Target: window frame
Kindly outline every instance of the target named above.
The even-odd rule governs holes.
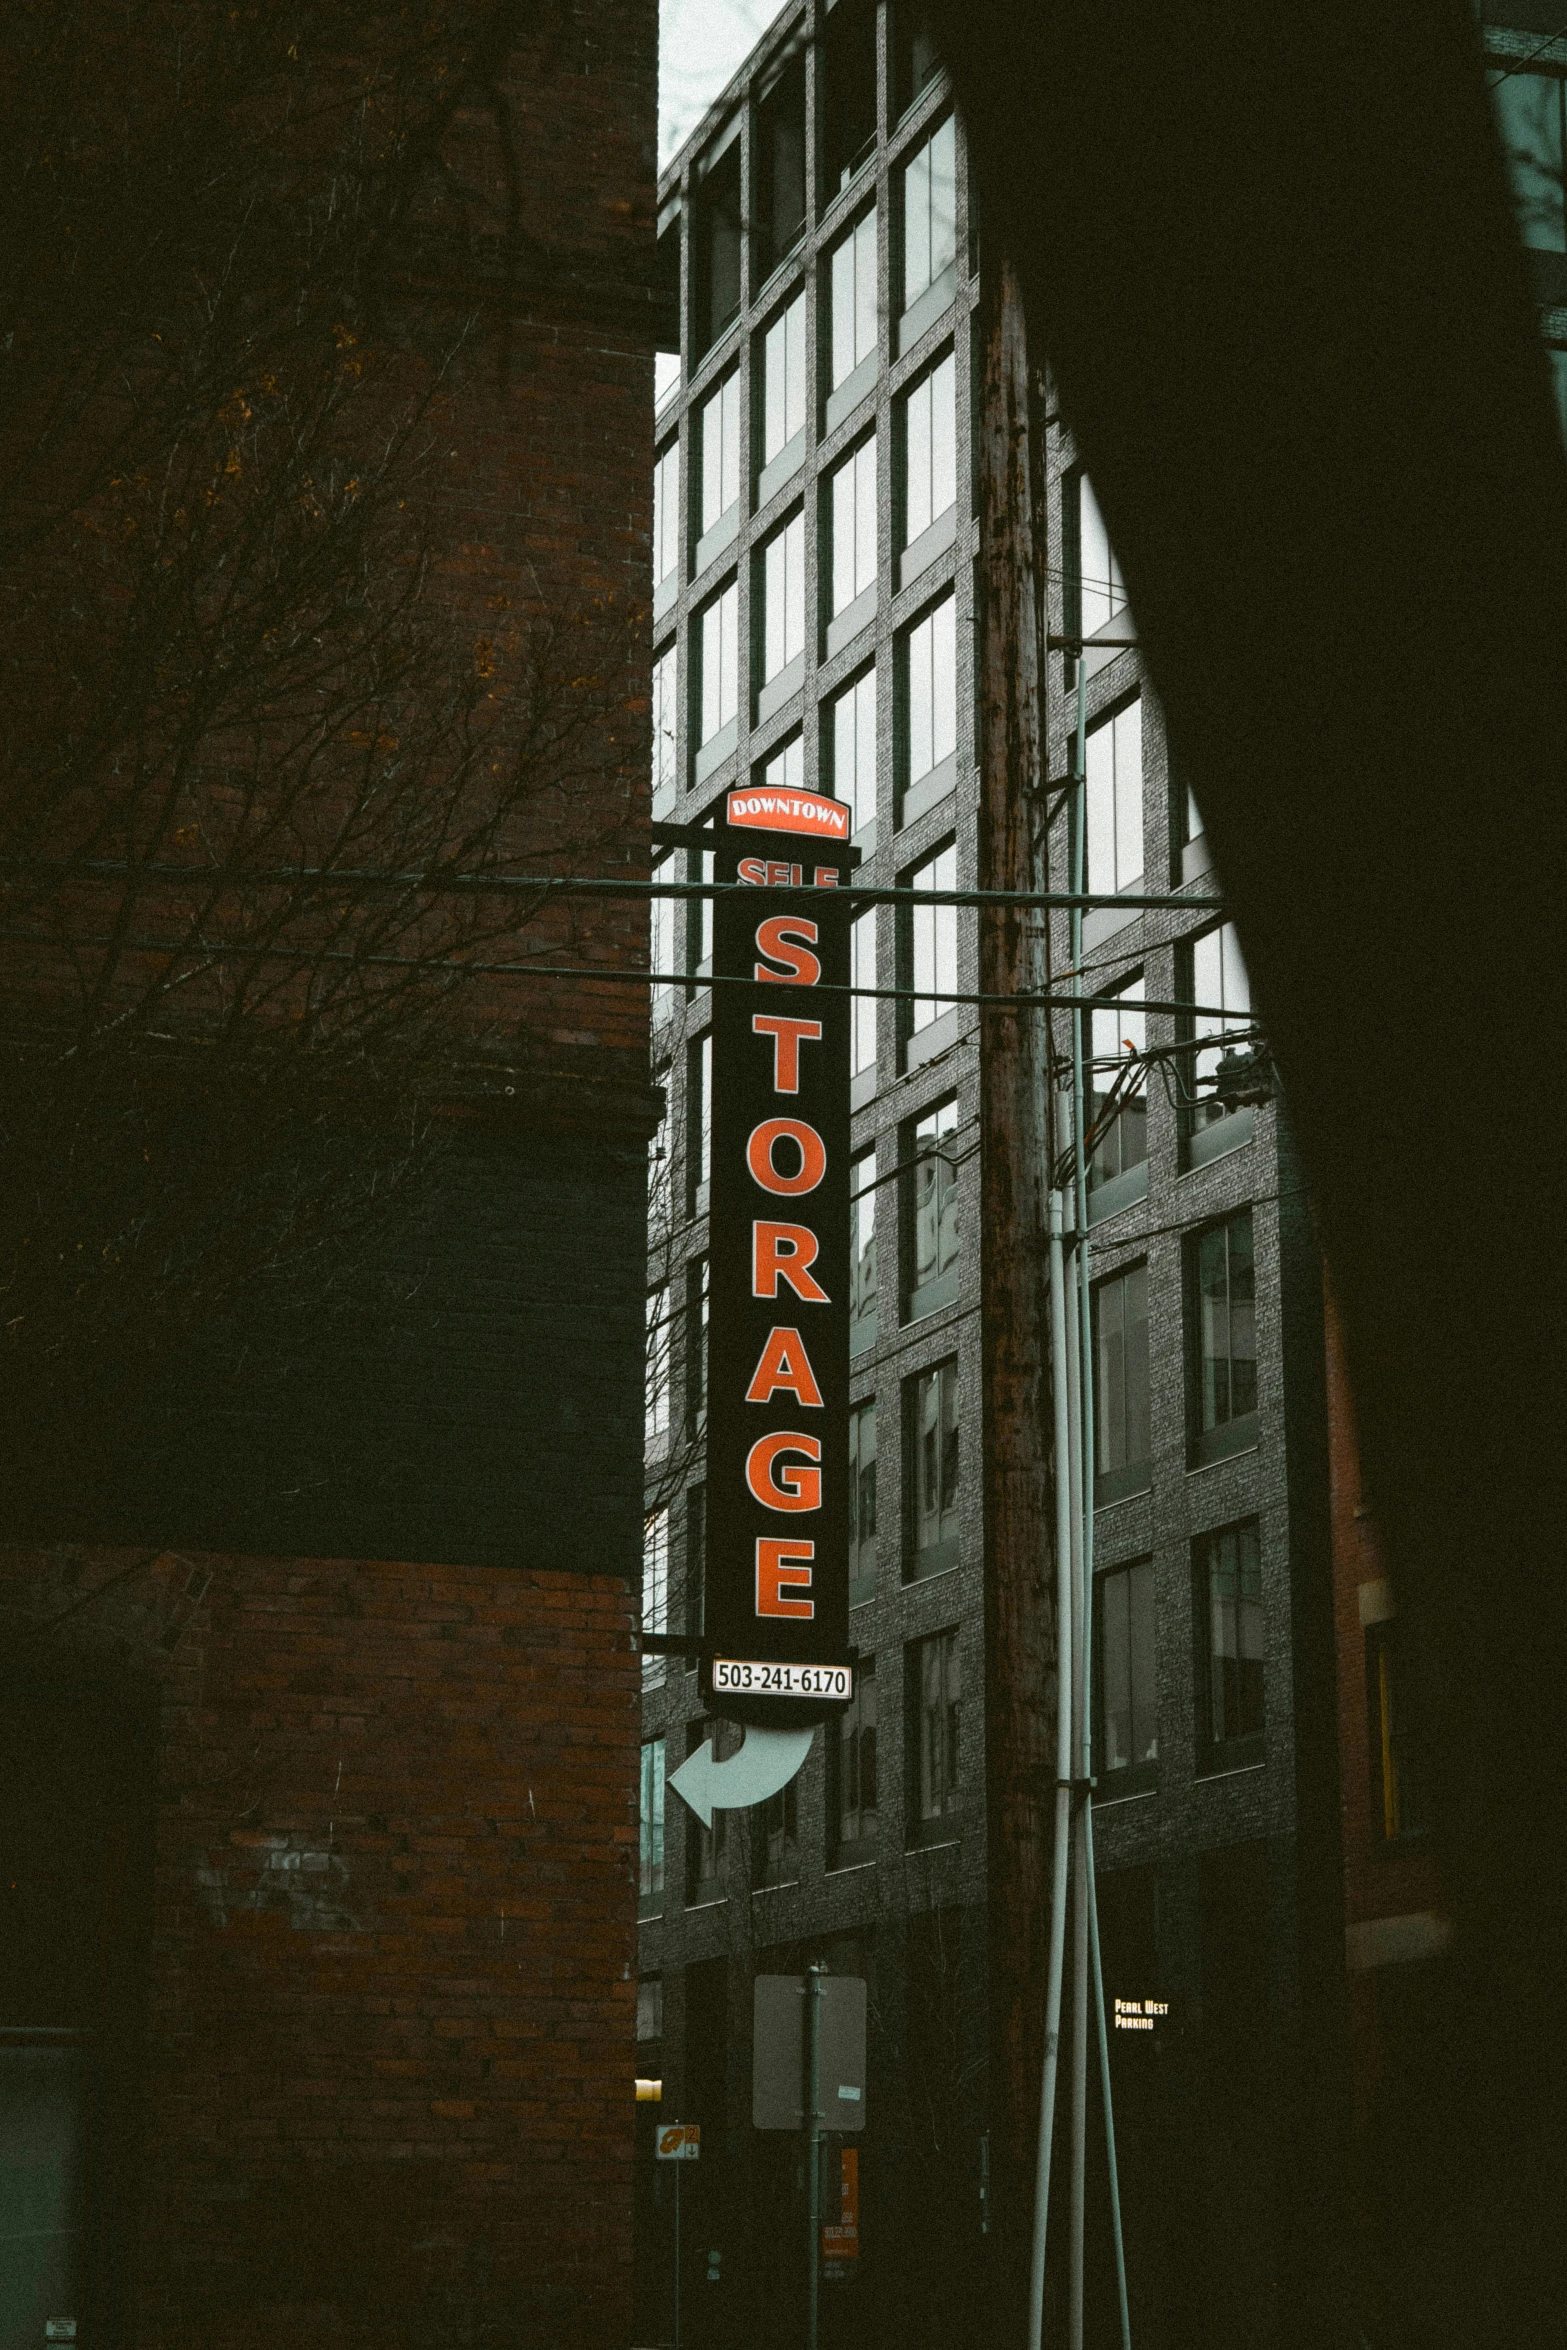
[[[874,1394],[850,1407],[849,1420],[851,1444],[849,1470],[850,1481],[849,1602],[851,1608],[867,1604],[877,1596],[879,1585],[879,1497],[876,1473],[879,1449],[877,1400]],[[869,1429],[872,1447],[870,1456],[872,1508],[872,1524],[868,1537],[863,1530],[864,1459],[863,1432]],[[869,1572],[865,1571],[867,1549],[869,1554]]]
[[[1109,1801],[1154,1789],[1159,1783],[1159,1714],[1157,1576],[1151,1554],[1095,1569],[1093,1627],[1093,1767],[1098,1786],[1094,1801]],[[1106,1682],[1109,1627],[1109,1586],[1135,1576],[1143,1578],[1139,1593],[1128,1588],[1128,1617],[1137,1598],[1143,1597],[1148,1615],[1150,1682],[1145,1696],[1154,1734],[1152,1756],[1135,1756],[1127,1765],[1111,1766],[1106,1763],[1106,1728],[1109,1716]],[[1137,1719],[1136,1689],[1137,1639],[1130,1625],[1127,1646],[1130,1710],[1134,1726]]]
[[[1096,1508],[1109,1506],[1152,1489],[1152,1372],[1148,1299],[1149,1264],[1147,1258],[1137,1258],[1094,1281],[1091,1288],[1091,1324],[1094,1354],[1094,1498]],[[1126,1285],[1140,1277],[1142,1281],[1142,1370],[1143,1410],[1146,1450],[1109,1468],[1103,1467],[1106,1398],[1104,1325],[1103,1316],[1110,1291],[1120,1291],[1123,1301],[1122,1354],[1127,1357],[1125,1310]],[[1129,1417],[1123,1396],[1122,1419]]]
[[[900,1321],[905,1326],[957,1303],[961,1284],[961,1169],[954,1166],[940,1146],[961,1129],[959,1096],[955,1090],[934,1102],[902,1125],[899,1152],[903,1237]],[[921,1176],[927,1166],[935,1167],[936,1215],[936,1271],[922,1284],[917,1279]],[[942,1268],[940,1244],[944,1218],[949,1209],[956,1229],[954,1251],[948,1264]]]
[[[954,1351],[906,1375],[902,1382],[904,1457],[904,1515],[903,1580],[905,1586],[956,1570],[961,1563],[963,1500],[963,1394],[961,1357]],[[938,1527],[948,1527],[932,1541],[921,1543],[920,1532],[930,1515],[923,1507],[921,1459],[925,1425],[923,1397],[934,1381],[937,1397],[936,1428],[938,1474],[941,1490],[935,1515]],[[947,1486],[948,1397],[951,1401],[952,1483]]]
[[[1254,1448],[1260,1443],[1260,1358],[1256,1350],[1256,1233],[1252,1205],[1243,1204],[1222,1216],[1206,1220],[1186,1236],[1184,1273],[1187,1337],[1188,1468],[1202,1468]],[[1226,1233],[1245,1222],[1251,1237],[1252,1372],[1256,1398],[1247,1410],[1207,1422],[1205,1363],[1222,1360],[1231,1365],[1248,1360],[1232,1350],[1223,1358],[1204,1354],[1202,1268],[1202,1246],[1213,1234]],[[1226,1247],[1226,1326],[1234,1309],[1231,1253]]]
[[[827,1744],[825,1824],[828,1870],[863,1865],[874,1858],[880,1844],[879,1781],[879,1714],[875,1656],[862,1656],[856,1665],[854,1695],[849,1705],[838,1710]],[[851,1833],[844,1833],[845,1804],[846,1745],[853,1747],[853,1760],[847,1767],[858,1785],[858,1800],[847,1809],[858,1824]],[[869,1804],[864,1801],[865,1767],[865,1740],[869,1737],[871,1796]],[[870,1697],[870,1719],[864,1718],[867,1693]]]
[[[1260,1519],[1254,1515],[1223,1524],[1194,1538],[1192,1545],[1193,1592],[1192,1617],[1195,1658],[1194,1683],[1196,1702],[1196,1774],[1202,1778],[1257,1765],[1265,1761],[1268,1720],[1267,1693],[1267,1615]],[[1217,1546],[1230,1538],[1249,1534],[1254,1545],[1256,1592],[1249,1596],[1237,1581],[1237,1603],[1254,1605],[1260,1652],[1255,1658],[1243,1658],[1239,1645],[1240,1623],[1237,1615],[1237,1660],[1258,1665],[1256,1723],[1222,1735],[1215,1732],[1215,1707],[1212,1580]]]
[[[905,1845],[909,1850],[957,1841],[964,1797],[963,1680],[959,1625],[954,1624],[905,1643],[905,1744],[907,1780]],[[940,1710],[945,1717],[941,1738],[939,1807],[925,1810],[925,1784],[939,1775],[933,1767],[927,1775],[925,1731],[930,1716],[925,1701],[925,1658],[934,1651],[940,1663],[939,1688]]]

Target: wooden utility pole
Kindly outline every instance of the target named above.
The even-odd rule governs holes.
[[[1048,1922],[1056,1649],[1044,1203],[1049,1151],[1049,1040],[1047,1016],[986,1009],[981,1013],[981,1164],[984,1520],[986,1527],[986,1726],[989,1917],[990,2110],[995,2337],[1022,2340],[1026,2303]],[[976,658],[980,766],[980,887],[1021,891],[1041,888],[1044,745],[1045,538],[1041,438],[1016,277],[1006,263],[986,273],[977,440],[982,529]],[[1048,925],[1037,912],[1001,906],[979,916],[979,991],[1015,996],[1043,989],[1049,972]]]

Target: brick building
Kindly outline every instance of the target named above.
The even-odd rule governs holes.
[[[449,1074],[423,1072],[431,1175],[352,1262],[352,1310],[275,1316],[243,1299],[141,1384],[83,1476],[18,1484],[14,1446],[0,1582],[5,1659],[0,2079],[8,2232],[39,2248],[0,2290],[4,2338],[40,2342],[48,2319],[104,2345],[270,2344],[298,2328],[345,2343],[625,2342],[630,2298],[636,1736],[645,1157],[658,1106],[647,1081],[646,994],[616,977],[643,965],[646,921],[639,902],[528,901],[491,926],[452,1025]],[[375,352],[382,398],[423,418],[414,484],[425,614],[486,688],[465,703],[478,730],[515,684],[527,630],[549,613],[598,615],[596,698],[576,733],[568,828],[550,819],[552,774],[501,849],[506,871],[645,876],[651,354],[663,335],[652,278],[656,19],[635,0],[602,0],[549,40],[478,41],[444,111],[415,71],[408,104],[437,127],[377,295],[339,349]],[[9,1024],[48,1024],[63,981],[6,939]],[[63,953],[81,952],[124,898],[82,885]],[[364,1104],[345,1095],[308,1132],[352,1153]],[[154,15],[126,73],[161,71]],[[172,889],[142,907],[151,938],[176,902]],[[390,575],[370,582],[372,612],[402,593]],[[329,95],[342,58],[305,59]]]
[[[701,2121],[705,2156],[685,2199],[689,2323],[789,2339],[804,2250],[789,2153],[749,2124],[751,1978],[817,1956],[870,1982],[871,2068],[858,2158],[859,2254],[829,2281],[825,2322],[860,2341],[944,2339],[965,2324],[1027,2216],[1048,1880],[1051,1637],[1037,1589],[1052,1538],[1039,1227],[1051,1059],[1042,1031],[976,1004],[1069,968],[1064,916],[994,932],[966,911],[883,907],[858,919],[856,981],[888,992],[859,1004],[852,1102],[856,1204],[852,1618],[863,1693],[773,1805],[705,1831],[660,1782],[713,1729],[679,1660],[644,1661],[640,2071],[663,2079],[663,2113]],[[1314,2100],[1341,1970],[1319,1274],[1299,1177],[1277,1105],[1224,1110],[1211,1090],[1223,1032],[1249,1027],[1248,989],[1193,803],[1170,763],[1134,648],[1087,659],[1088,890],[1166,902],[1092,912],[1083,934],[1100,1100],[1126,1047],[1156,1054],[1097,1147],[1089,1189],[1098,1382],[1096,1839],[1108,1993],[1169,2002],[1157,2032],[1115,2044],[1135,2336],[1162,2344],[1279,2339],[1293,2324],[1297,2215],[1310,2205],[1329,2123]],[[1044,639],[1128,628],[1091,492],[1037,371],[1017,359],[1018,321],[972,205],[961,126],[917,9],[787,8],[661,181],[660,234],[682,289],[682,364],[655,416],[655,816],[698,825],[732,782],[796,781],[854,802],[862,879],[882,886],[1069,888],[1064,794],[1077,715],[1077,662]],[[654,1070],[671,1103],[656,1165],[648,1587],[671,1632],[701,1631],[707,929],[696,906],[669,917],[655,966],[690,976],[654,1002]],[[643,2331],[666,2329],[671,2206],[648,2161],[639,2180]],[[1104,2232],[1094,2245],[1094,2338],[1115,2324]],[[1016,531],[1012,463],[1041,491],[1036,540]],[[701,850],[670,845],[665,872],[701,877]]]

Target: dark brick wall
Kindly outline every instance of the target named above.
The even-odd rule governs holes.
[[[132,2274],[137,2350],[261,2350],[296,2332],[345,2345],[624,2344],[628,2321],[634,1986],[630,1868],[637,1698],[632,1592],[615,1576],[60,1549],[0,1554],[0,1594],[11,1674],[115,1683],[156,1717],[152,1838],[141,1907],[150,1982],[139,2071],[144,2138]],[[67,2023],[124,2019],[116,1981],[136,1972],[136,1951],[109,1908],[98,1909],[104,1963]]]

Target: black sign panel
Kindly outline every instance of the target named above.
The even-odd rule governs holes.
[[[849,1131],[849,907],[825,893],[849,882],[848,809],[819,796],[734,794],[718,839],[715,878],[745,885],[715,902],[710,1196],[706,1592],[702,1693],[718,1715],[782,1728],[818,1720],[851,1695],[848,1644]]]

